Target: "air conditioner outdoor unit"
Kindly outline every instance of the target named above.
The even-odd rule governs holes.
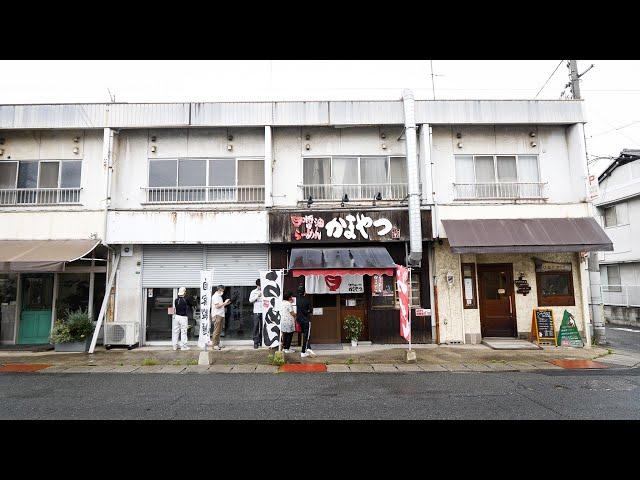
[[[111,322],[106,322],[104,326],[105,339],[104,343],[107,350],[115,346],[127,347],[129,350],[138,346],[139,344],[139,324],[132,322],[121,323]]]

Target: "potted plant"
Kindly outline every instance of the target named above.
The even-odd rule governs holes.
[[[93,323],[87,312],[80,309],[76,311],[67,311],[64,319],[56,321],[52,330],[50,338],[55,347],[55,351],[70,352],[85,352],[89,348],[94,327]]]
[[[350,339],[353,347],[357,346],[357,342],[359,337],[363,331],[364,327],[362,320],[358,317],[353,315],[349,315],[345,317],[344,322],[343,329],[347,331],[347,335]]]

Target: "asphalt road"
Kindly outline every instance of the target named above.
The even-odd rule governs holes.
[[[239,374],[0,374],[0,419],[365,419],[640,419],[640,369],[611,370],[467,373],[436,372],[428,373]]]
[[[612,348],[617,349],[640,353],[640,329],[638,328],[608,324],[606,327],[606,334],[607,340]]]

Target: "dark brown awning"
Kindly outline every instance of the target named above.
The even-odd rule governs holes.
[[[359,274],[367,275],[382,274],[393,276],[396,267],[395,263],[385,247],[353,247],[349,248],[292,248],[291,253],[289,267],[295,277],[303,275],[323,275],[327,274],[336,275]]]
[[[453,253],[519,253],[552,252],[607,251],[613,251],[613,246],[611,240],[593,218],[589,217],[574,218],[509,219],[443,220],[443,225]]]

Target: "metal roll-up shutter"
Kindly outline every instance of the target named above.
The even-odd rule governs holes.
[[[206,257],[207,269],[214,268],[214,284],[222,284],[226,286],[255,286],[255,282],[259,275],[259,270],[266,270],[268,267],[268,247],[265,245],[206,245]]]
[[[143,250],[143,287],[148,288],[172,287],[174,288],[182,286],[189,287],[198,287],[200,280],[200,271],[205,268],[204,249],[202,245],[144,245]]]

